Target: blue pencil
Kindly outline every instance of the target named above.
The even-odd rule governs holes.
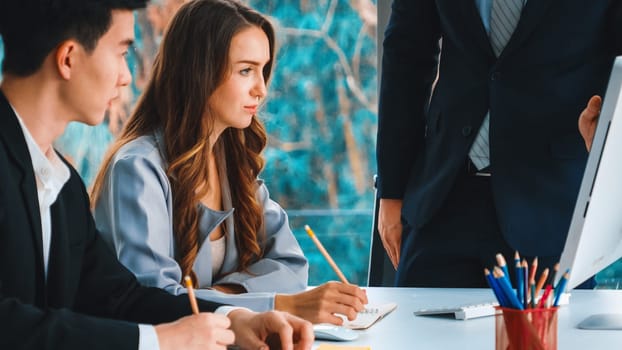
[[[524,310],[522,303],[518,300],[517,296],[512,287],[507,277],[499,267],[495,267],[493,274],[499,284],[504,295],[507,299],[512,307],[519,310]]]
[[[496,258],[498,266],[501,268],[505,275],[509,277],[510,275],[508,270],[506,261],[502,254],[501,253],[497,253],[499,254],[496,254]]]
[[[498,301],[500,306],[505,307],[509,306],[508,305],[507,301],[504,297],[496,280],[487,268],[485,268],[484,271],[486,279],[495,296]]]
[[[567,282],[569,278],[569,270],[570,272],[569,268],[563,275],[556,287],[555,290],[555,296],[553,306],[558,306],[559,301],[561,296],[564,292]]]
[[[524,298],[524,289],[525,291],[524,284],[524,274],[522,266],[520,260],[516,262],[515,270],[516,274],[516,291],[517,297],[520,303],[523,304]]]
[[[520,254],[518,254],[518,250],[514,252],[514,265],[517,266],[520,264]],[[518,285],[518,276],[516,276],[516,282]],[[510,277],[510,275],[508,274],[505,275],[508,276],[508,280]]]

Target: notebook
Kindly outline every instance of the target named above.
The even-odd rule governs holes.
[[[344,323],[343,326],[351,329],[358,330],[366,329],[370,327],[391,312],[396,309],[397,305],[396,303],[385,303],[376,305],[372,304],[368,304],[366,308],[363,311],[359,312],[355,320],[351,321],[344,319]]]

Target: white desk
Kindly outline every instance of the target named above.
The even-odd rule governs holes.
[[[489,289],[439,289],[405,288],[367,288],[368,298],[372,303],[393,302],[399,303],[397,309],[369,329],[361,332],[357,341],[339,343],[339,345],[361,345],[370,346],[372,350],[418,349],[494,349],[494,316],[464,321],[436,317],[414,316],[413,311],[425,308],[493,301],[494,297]],[[597,331],[576,329],[576,325],[588,316],[598,313],[622,313],[622,290],[596,290],[592,291],[571,291],[570,305],[560,307],[558,323],[558,349],[622,349],[622,331]],[[317,341],[317,345],[327,341]]]

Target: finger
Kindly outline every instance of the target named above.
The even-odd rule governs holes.
[[[590,115],[587,116],[591,118],[589,119],[596,119],[600,113],[602,106],[602,99],[600,96],[596,95],[589,100],[587,108],[590,112]]]
[[[386,233],[384,229],[383,230],[379,232],[383,246],[389,258],[395,267],[396,264],[394,263],[395,259],[393,248],[393,245],[389,242],[387,233]]]
[[[395,250],[394,254],[395,260],[393,261],[392,262],[394,266],[394,267],[397,271],[398,264],[399,266],[401,247],[401,239],[395,245]],[[401,237],[400,235],[400,239]]]
[[[330,282],[326,285],[332,290],[336,292],[335,294],[331,293],[327,293],[327,297],[330,299],[331,297],[336,298],[342,298],[340,299],[335,299],[342,303],[352,306],[355,306],[354,302],[358,302],[361,306],[368,303],[366,291],[355,285],[351,284],[346,284],[338,282]]]
[[[221,329],[216,332],[216,340],[217,344],[225,346],[232,344],[235,342],[235,335],[233,331],[228,329]]]
[[[312,346],[314,339],[313,327],[311,323],[302,319],[289,314],[285,314],[287,320],[291,326],[294,334],[295,342],[295,349],[308,349]]]
[[[391,257],[392,252],[391,251],[391,247],[388,241],[387,240],[386,234],[383,229],[379,233],[383,247],[389,256]]]
[[[400,242],[392,242],[391,247],[390,246],[391,253],[389,256],[394,268],[397,269],[397,268],[399,261]]]
[[[229,328],[231,325],[231,320],[227,316],[219,314],[209,313],[201,313],[196,316],[201,318],[201,322],[206,323],[214,327],[225,329]]]
[[[352,305],[347,304],[338,302],[332,302],[328,303],[324,303],[321,305],[321,309],[319,313],[319,318],[325,320],[331,320],[328,322],[335,324],[340,324],[342,323],[332,317],[336,314],[344,315],[347,319],[351,320],[355,319],[359,311],[361,311],[365,308],[361,305],[357,307]]]
[[[272,324],[272,328],[268,328],[269,333],[277,333],[280,340],[281,349],[284,350],[293,349],[293,327],[290,323],[286,321],[286,317],[280,316],[274,319],[275,322]],[[278,315],[286,315],[284,314],[275,314]]]
[[[327,323],[339,326],[343,325],[344,321],[345,320],[341,317],[329,312],[323,311],[322,311],[318,314],[317,319],[318,320],[313,322],[315,323]]]
[[[346,307],[353,310],[354,313],[361,311],[364,309],[364,305],[363,300],[360,299],[349,294],[341,294],[337,296],[334,301],[336,305]]]

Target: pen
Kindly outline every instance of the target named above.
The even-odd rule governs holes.
[[[195,315],[199,313],[197,302],[194,294],[194,290],[192,285],[192,281],[190,277],[186,275],[184,279],[187,290],[187,292],[192,310]]]
[[[346,284],[350,284],[346,278],[332,258],[326,250],[322,244],[308,225],[305,225],[305,229],[307,233],[311,238],[317,247],[331,266],[342,282]]]

